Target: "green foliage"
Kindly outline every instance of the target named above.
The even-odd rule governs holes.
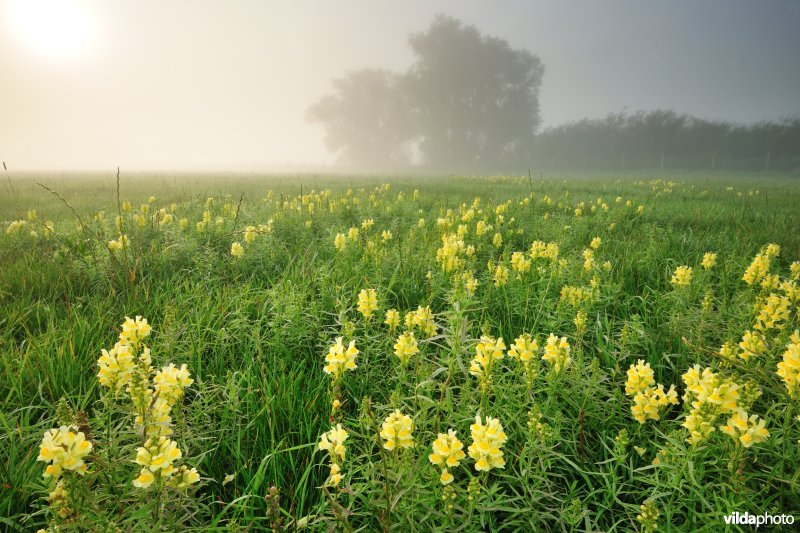
[[[766,243],[782,247],[771,268],[785,279],[800,247],[796,224],[798,184],[777,178],[754,181],[696,176],[681,182],[608,178],[531,180],[527,177],[392,179],[390,188],[371,178],[243,179],[224,181],[200,178],[123,180],[119,206],[112,181],[45,180],[68,201],[83,223],[53,195],[20,178],[15,184],[16,195],[0,199],[0,345],[0,455],[0,523],[10,529],[31,530],[48,524],[43,463],[35,461],[43,434],[65,417],[64,397],[70,414],[85,413],[97,442],[85,483],[84,527],[145,527],[212,529],[282,529],[307,525],[310,529],[631,530],[657,523],[683,529],[716,527],[729,512],[788,512],[799,507],[796,405],[774,370],[797,320],[796,302],[782,332],[772,331],[767,355],[724,365],[717,352],[724,341],[737,343],[752,326],[761,289],[742,282],[743,271]],[[187,363],[194,379],[175,422],[176,441],[202,478],[196,490],[160,504],[169,511],[154,518],[155,505],[130,486],[140,467],[132,462],[141,443],[122,412],[105,401],[97,377],[100,350],[112,346],[125,316],[145,315],[155,329],[149,343],[155,361]],[[685,405],[665,408],[660,419],[637,423],[625,392],[626,370],[641,358],[652,366],[655,382],[684,391],[681,375],[695,363],[755,384],[762,390],[751,410],[767,421],[769,439],[744,450],[719,430],[699,447],[686,443]],[[452,471],[455,480],[444,488],[428,455],[438,434],[454,428],[467,450],[476,413],[499,419],[509,440],[502,445],[506,467],[478,473],[469,455]],[[493,364],[489,388],[468,371],[480,336],[502,337],[507,348],[525,331],[538,340],[539,352],[529,370],[508,355]],[[420,351],[402,368],[393,348],[407,312],[429,305],[438,330],[433,336],[414,330]],[[317,445],[335,421],[349,432],[340,486],[322,488],[329,476],[329,458]],[[357,366],[333,385],[323,370],[325,354],[338,336],[357,341]],[[382,447],[381,422],[396,409],[414,419],[414,448],[390,451]],[[461,223],[469,227],[462,240],[476,248],[456,272],[445,272],[436,257],[445,233],[457,233]],[[514,270],[512,252],[528,252],[534,240],[558,243],[560,263],[537,258],[526,273]],[[550,332],[568,339],[572,364],[559,373],[539,357]],[[359,290],[377,290],[378,310],[369,321],[356,310]],[[681,264],[694,268],[690,285],[679,290],[669,282]],[[496,286],[488,262],[509,268],[508,282]],[[587,297],[574,305],[561,297],[563,286],[578,288]],[[390,307],[400,312],[400,325],[392,333],[382,319]],[[468,270],[479,283],[472,295],[455,275]],[[598,235],[602,240],[587,271],[583,252]],[[353,227],[360,231],[337,251],[333,239]],[[707,272],[699,265],[707,251],[718,253],[717,264]],[[474,235],[479,219],[493,226],[485,235]],[[129,241],[115,251],[108,246],[123,233]],[[13,220],[27,220],[20,230],[4,235]],[[230,255],[232,242],[244,245],[240,260]],[[55,233],[46,238],[41,223],[52,219]],[[579,310],[587,316],[582,330],[574,322]],[[207,209],[211,222],[197,231]],[[113,503],[119,514],[99,512]],[[36,219],[28,219],[27,209],[36,206]],[[342,405],[332,414],[333,398]]]

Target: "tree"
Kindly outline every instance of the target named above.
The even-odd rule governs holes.
[[[432,168],[452,171],[464,169],[501,170],[515,165],[522,168],[540,122],[538,96],[544,69],[540,59],[527,51],[512,49],[505,40],[482,35],[475,26],[466,26],[451,17],[438,15],[426,32],[411,34],[408,41],[416,60],[404,74],[396,74],[383,70],[361,70],[334,81],[334,94],[325,96],[310,108],[307,119],[322,123],[326,131],[326,142],[329,148],[339,154],[340,161],[375,168],[395,164],[419,163]]]
[[[307,120],[324,123],[326,131],[326,146],[337,154],[340,163],[375,168],[392,164],[409,164],[410,157],[407,145],[411,137],[412,126],[409,121],[409,111],[403,94],[399,89],[398,76],[386,70],[367,69],[349,73],[344,77],[333,81],[335,94],[325,96],[308,110]]]
[[[544,68],[539,58],[524,50],[513,50],[505,40],[484,36],[473,26],[465,26],[456,19],[439,14],[427,31],[411,35],[408,41],[417,59],[405,77],[409,100],[419,125],[421,154],[424,162],[437,168],[469,168],[488,169],[513,163],[532,143],[535,132],[540,123],[538,96]]]

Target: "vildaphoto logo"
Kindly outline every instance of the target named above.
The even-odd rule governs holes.
[[[725,525],[752,525],[757,528],[763,525],[793,525],[795,521],[794,515],[771,515],[766,513],[757,515],[747,512],[743,513],[735,512],[724,517]]]

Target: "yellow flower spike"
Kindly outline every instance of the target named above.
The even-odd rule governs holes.
[[[346,243],[346,236],[342,233],[337,233],[334,239],[334,245],[337,251],[342,251],[345,249]]]
[[[646,389],[655,385],[654,374],[649,364],[640,358],[635,365],[631,364],[627,372],[627,380],[625,386],[625,393],[630,396],[634,395]]]
[[[529,333],[524,333],[516,338],[512,344],[508,352],[508,356],[522,362],[527,362],[533,359],[536,355],[539,349],[537,341],[531,337]]]
[[[237,259],[241,259],[244,255],[244,249],[240,242],[233,242],[231,246],[230,252],[231,256]]]
[[[787,348],[783,354],[782,359],[777,365],[777,374],[783,381],[789,394],[792,398],[796,397],[799,389],[800,391],[800,338],[796,330],[792,337],[793,342],[787,345]]]
[[[170,405],[174,405],[182,398],[185,389],[191,385],[194,381],[191,377],[186,364],[184,364],[178,369],[171,363],[156,374],[153,380],[155,387],[155,392]]]
[[[505,347],[502,337],[495,339],[490,336],[482,336],[476,346],[476,353],[471,362],[469,373],[478,377],[482,377],[490,372],[495,362],[503,359]]]
[[[708,270],[712,268],[716,265],[717,257],[717,253],[708,252],[704,254],[701,265],[704,269]]]
[[[125,321],[121,326],[122,331],[119,336],[120,342],[136,346],[146,337],[150,335],[152,328],[148,323],[147,319],[137,315],[135,319],[133,319],[126,317]]]
[[[356,357],[360,352],[355,347],[355,340],[351,341],[346,349],[344,346],[342,337],[337,337],[336,342],[330,348],[328,353],[325,357],[326,364],[324,368],[325,373],[330,374],[334,379],[338,379],[345,371],[357,368],[355,361]]]
[[[321,436],[318,445],[318,449],[327,451],[331,456],[339,461],[344,461],[346,457],[346,450],[344,442],[346,441],[349,436],[348,432],[344,429],[341,424],[337,424]]]
[[[136,366],[132,349],[130,345],[119,342],[109,351],[103,349],[98,360],[98,379],[101,385],[117,392],[130,383]]]
[[[388,325],[391,331],[393,331],[399,326],[400,320],[400,313],[395,309],[393,308],[386,311],[385,319],[384,324]]]
[[[677,267],[670,281],[672,285],[676,288],[683,288],[687,287],[691,284],[693,268],[683,265]]]
[[[359,293],[357,307],[358,311],[368,320],[372,318],[374,311],[378,310],[377,293],[376,289],[362,289]]]
[[[416,355],[419,351],[418,345],[413,332],[409,331],[400,335],[394,345],[394,354],[400,359],[401,365],[406,366],[409,362],[412,356]]]
[[[428,457],[429,461],[433,464],[443,469],[440,477],[440,481],[443,485],[447,485],[453,481],[453,477],[448,469],[457,467],[466,456],[463,450],[463,443],[458,439],[454,430],[449,429],[447,433],[439,433],[436,440],[432,443],[432,452]]]
[[[414,447],[413,435],[414,425],[413,421],[410,416],[402,414],[399,410],[395,410],[393,413],[386,417],[382,424],[380,437],[385,441],[383,447],[391,452],[397,448],[406,449]]]
[[[571,362],[571,358],[570,354],[571,348],[566,337],[558,337],[551,333],[544,348],[542,359],[548,362],[551,366],[554,372],[558,373],[567,368]]]
[[[37,460],[51,463],[45,468],[44,476],[58,479],[64,471],[73,471],[82,476],[88,471],[84,460],[93,448],[92,442],[86,440],[83,432],[78,431],[78,427],[70,426],[60,426],[59,428],[46,431],[42,440]]]
[[[485,425],[479,415],[476,415],[475,423],[470,426],[472,439],[472,443],[468,449],[469,455],[475,462],[475,467],[477,471],[489,471],[495,468],[504,468],[505,462],[501,448],[505,444],[507,437],[499,420],[495,418],[487,417]]]

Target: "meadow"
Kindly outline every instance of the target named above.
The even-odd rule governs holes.
[[[795,175],[605,174],[417,178],[411,177],[146,175],[130,176],[4,176],[0,223],[0,525],[7,530],[113,530],[572,531],[721,530],[728,513],[800,514],[800,182]]]

